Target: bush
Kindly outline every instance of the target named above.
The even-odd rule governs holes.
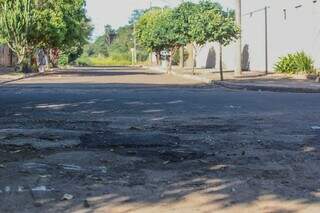
[[[280,57],[278,62],[276,63],[275,68],[276,71],[281,73],[298,74],[298,73],[311,74],[315,72],[314,63],[314,62],[311,57],[306,54],[303,52],[297,52],[292,54],[291,54],[286,55],[288,56]]]
[[[58,64],[62,66],[64,66],[68,65],[69,61],[69,59],[67,54],[61,54],[58,60]]]

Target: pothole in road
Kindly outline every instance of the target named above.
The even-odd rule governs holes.
[[[196,134],[200,132],[218,132],[222,133],[235,132],[237,131],[242,127],[238,125],[228,124],[184,124],[182,125],[177,125],[170,127],[165,128],[164,131],[170,133],[179,133]]]
[[[80,138],[81,142],[79,145],[80,148],[102,148],[121,147],[128,148],[151,147],[171,147],[179,145],[180,139],[177,137],[164,134],[154,133],[135,133],[117,134],[109,132],[105,133],[84,134]]]
[[[0,145],[5,146],[15,146],[17,147],[30,146],[35,149],[42,150],[40,149],[57,148],[72,147],[77,145],[81,143],[80,136],[87,133],[83,131],[76,131],[57,129],[2,129],[0,132]]]

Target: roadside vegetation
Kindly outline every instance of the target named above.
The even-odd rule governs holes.
[[[20,69],[24,71],[29,71],[32,67],[36,66],[35,55],[37,50],[42,49],[49,57],[50,63],[54,68],[58,65],[60,57],[63,56],[64,60],[61,60],[65,63],[70,63],[76,60],[83,52],[83,46],[87,43],[92,30],[89,18],[86,17],[85,0],[0,0],[0,36],[2,43],[7,44],[17,57]]]
[[[80,58],[77,60],[77,64],[81,66],[95,66],[130,65],[134,63],[133,58],[134,56],[132,51],[134,47],[134,24],[145,11],[139,10],[134,10],[130,19],[128,25],[121,27],[117,29],[113,29],[110,25],[105,25],[105,30],[103,35],[99,36],[92,42],[84,46],[84,51]],[[148,60],[149,54],[147,50],[140,45],[136,45],[137,64],[143,63]]]
[[[159,64],[161,52],[168,57],[168,70],[171,70],[172,64],[177,64],[178,49],[190,44],[194,46],[194,53],[191,57],[195,60],[199,48],[208,42],[217,42],[222,46],[226,45],[236,39],[239,33],[239,29],[235,23],[233,11],[224,11],[220,4],[210,0],[203,0],[199,3],[185,2],[181,4],[176,8],[153,8],[146,10],[135,10],[127,25],[114,30],[110,25],[106,25],[104,33],[93,41],[89,42],[93,28],[90,23],[90,19],[86,17],[85,0],[0,0],[0,41],[8,45],[17,57],[19,70],[28,71],[37,68],[36,55],[38,50],[42,50],[48,55],[51,66],[66,65],[71,63],[83,66],[99,66],[139,64],[148,62],[152,53],[156,53]]]
[[[119,59],[111,57],[95,56],[85,57],[87,56],[82,56],[78,59],[77,60],[77,65],[82,66],[121,66],[127,66],[132,64],[132,63],[129,59],[125,59],[121,58]]]
[[[181,4],[176,8],[172,9],[168,8],[161,9],[155,8],[148,11],[138,19],[136,36],[140,44],[150,52],[155,52],[159,61],[161,52],[166,51],[169,57],[168,72],[172,69],[173,60],[178,49],[187,45],[188,44],[193,44],[194,50],[193,61],[195,61],[197,50],[202,46],[208,42],[216,42],[223,46],[227,45],[233,41],[238,37],[240,31],[235,22],[234,13],[233,11],[224,11],[221,5],[209,0],[204,0],[199,3],[185,2]],[[196,65],[193,62],[193,67]]]
[[[316,69],[315,71],[314,63],[313,59],[304,52],[296,52],[296,53],[285,55],[287,56],[280,57],[278,62],[277,62],[275,66],[275,70],[280,73],[295,74],[315,74]]]

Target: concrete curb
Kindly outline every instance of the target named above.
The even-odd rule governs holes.
[[[157,73],[163,74],[167,73],[166,70],[161,69],[163,68],[157,67],[151,67],[143,66],[143,69],[149,70],[149,71]]]
[[[26,74],[22,77],[17,78],[4,81],[0,82],[0,86],[13,82],[25,79],[30,78],[44,74],[42,73],[32,73],[30,74]]]
[[[298,87],[280,86],[282,85],[277,86],[265,85],[254,84],[250,83],[251,84],[241,83],[225,82],[217,81],[213,81],[214,85],[215,85],[230,89],[243,90],[262,91],[281,92],[301,93],[320,93],[320,86],[319,88],[305,87]]]
[[[173,71],[169,72],[169,73],[165,70],[160,67],[144,67],[147,69],[153,72],[163,74],[169,74],[174,76],[183,78],[188,80],[192,80],[199,81],[203,83],[210,84],[212,84],[213,81],[212,80],[205,77],[198,76],[194,75],[187,74],[183,74]]]
[[[173,71],[168,74],[170,74],[175,76],[185,78],[183,79],[194,80],[198,81],[208,84],[212,84],[213,82],[213,80],[209,79],[208,78],[199,76],[186,74],[181,74]]]

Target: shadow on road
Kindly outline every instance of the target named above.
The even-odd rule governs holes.
[[[142,68],[138,67],[127,67],[120,66],[116,67],[78,67],[70,69],[62,69],[58,71],[51,73],[47,73],[44,75],[66,75],[85,76],[114,76],[135,75],[160,75],[157,73],[152,73]]]

